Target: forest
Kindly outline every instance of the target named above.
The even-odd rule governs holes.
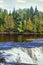
[[[10,10],[9,13],[7,9],[4,9],[0,8],[0,32],[23,32],[36,33],[43,33],[43,12],[42,11],[38,11],[37,6],[36,6],[34,10],[32,6],[29,8],[24,9],[26,8],[23,9],[19,9],[17,10],[14,8],[12,12]]]

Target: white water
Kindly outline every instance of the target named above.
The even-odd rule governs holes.
[[[42,50],[38,48],[34,48],[36,49],[33,49],[33,53],[37,59],[37,64],[39,65],[43,65],[43,52],[40,51]]]
[[[23,63],[32,64],[43,65],[43,55],[42,48],[29,48],[31,49],[27,48],[13,48],[9,50],[1,50],[0,52],[2,53],[1,57],[2,56],[5,58],[6,62],[16,62]]]

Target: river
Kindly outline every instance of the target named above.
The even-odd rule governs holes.
[[[32,41],[29,39],[36,39],[43,38],[43,35],[24,35],[12,34],[0,34],[0,42],[7,42],[11,41],[18,42],[27,42]]]
[[[38,36],[32,35],[34,36],[28,35],[10,35],[6,34],[8,35],[0,35],[0,65],[43,65],[43,36],[40,36],[36,35]]]

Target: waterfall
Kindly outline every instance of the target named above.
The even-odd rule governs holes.
[[[40,48],[37,48],[33,49],[34,58],[38,59],[37,60],[37,62],[35,62],[39,65],[43,65],[43,53],[42,53]]]
[[[13,48],[9,50],[0,50],[0,54],[1,53],[3,54],[1,56],[5,58],[6,62],[14,62],[12,63],[16,62],[23,63],[32,64],[43,65],[43,55],[42,48],[38,47],[40,48]]]
[[[5,58],[7,62],[20,62],[20,63],[29,63],[30,64],[30,63],[33,64],[33,61],[32,58],[26,52],[24,52],[26,50],[24,49],[24,51],[23,52],[21,48],[12,48],[12,49],[8,50],[7,51],[5,50],[3,51],[1,50],[1,53],[3,53],[3,55]],[[10,59],[8,55],[10,55]],[[3,53],[4,52],[4,53]]]
[[[20,43],[18,42],[18,43],[14,43],[14,42],[6,42],[6,43],[4,42],[4,43],[0,43],[0,60],[3,60],[1,62],[3,61],[5,63],[6,62],[6,63],[25,63],[25,64],[36,64],[36,65],[43,65],[43,47],[39,47],[41,45],[42,46],[41,43],[36,43],[37,41],[35,41],[35,44],[34,41],[33,42],[30,42],[31,43],[23,42],[23,43]],[[39,45],[38,47],[35,47],[35,45],[37,46],[37,44]],[[27,47],[27,46],[29,46]],[[32,46],[30,47],[30,46]],[[42,44],[43,44],[43,43]],[[34,45],[33,45],[34,44]],[[39,44],[40,44],[40,45]],[[26,45],[27,45],[27,46]],[[25,47],[24,47],[25,46]],[[32,47],[32,48],[31,48]]]

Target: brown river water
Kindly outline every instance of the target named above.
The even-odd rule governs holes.
[[[20,35],[10,34],[12,35],[8,34],[5,34],[3,35],[4,34],[0,35],[0,42],[12,42],[10,41],[17,42],[28,42],[34,40],[32,39],[36,39],[43,38],[43,35]]]

